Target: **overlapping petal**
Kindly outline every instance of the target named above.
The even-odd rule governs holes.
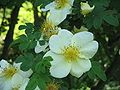
[[[81,68],[82,68],[83,72],[83,73],[89,71],[91,67],[91,63],[90,60],[86,59],[79,59],[78,63]]]
[[[86,45],[80,49],[80,53],[86,57],[84,58],[88,58],[88,59],[93,57],[97,51],[98,49],[98,42],[96,41],[92,41],[90,42]]]
[[[94,38],[92,33],[85,31],[82,32],[80,32],[76,34],[72,37],[72,44],[76,46],[81,48],[82,47],[85,45],[88,45],[86,44],[93,40],[93,38]]]
[[[45,8],[40,9],[43,11],[47,11],[55,7],[55,3],[53,2],[49,3],[49,4],[45,6]]]
[[[51,56],[53,60],[52,62],[51,60],[51,64],[54,65],[55,65],[63,61],[64,60],[63,56],[59,54],[55,54],[54,52],[50,51],[48,51],[44,56],[44,57]]]
[[[69,63],[67,62],[62,60],[62,61],[55,65],[52,65],[50,68],[50,72],[52,76],[58,78],[62,78],[66,77],[69,73],[71,68],[71,63]]]
[[[11,90],[12,86],[11,80],[8,80],[5,82],[4,83],[2,90]]]
[[[22,83],[22,84],[19,89],[20,90],[25,90],[26,87],[29,81],[29,78],[25,78]]]
[[[69,0],[69,4],[72,6],[74,2],[74,0]]]
[[[55,35],[51,36],[50,40],[49,41],[49,46],[51,50],[52,51],[59,54],[61,53],[65,46],[67,46],[71,44],[71,39],[73,35],[73,34],[66,30],[60,30],[58,34],[59,35]]]
[[[74,76],[79,78],[82,74],[90,70],[91,66],[91,63],[89,59],[93,57],[97,51],[98,49],[98,42],[93,40],[94,38],[92,33],[90,32],[85,31],[77,33],[78,34],[73,35],[70,31],[62,30],[58,32],[58,35],[55,35],[50,38],[49,43],[50,51],[47,52],[45,56],[51,56],[53,58],[53,62],[52,60],[51,63],[50,72],[52,76],[58,78],[62,78],[66,77],[69,73]],[[68,60],[66,59],[69,57],[73,59],[71,55],[70,57],[69,54],[73,55],[70,53],[72,53],[73,47],[79,50],[75,51],[77,52],[73,52],[76,56],[76,58],[73,58],[78,60]],[[67,55],[64,55],[65,54]]]
[[[70,74],[78,78],[83,74],[83,70],[81,66],[80,66],[78,62],[72,62],[72,64]]]
[[[15,88],[19,90],[25,90],[26,87],[28,83],[29,79],[30,78],[25,78],[18,74],[17,74],[15,75],[14,75],[11,81],[12,85],[12,89],[16,89]]]
[[[9,64],[6,60],[2,59],[0,62],[0,66],[2,70],[3,69],[9,66]]]
[[[53,22],[54,22],[55,25],[58,25],[66,19],[67,15],[71,13],[73,11],[71,9],[73,5],[74,0],[68,0],[68,1],[63,8],[56,8],[56,4],[57,5],[55,1],[54,1],[49,4],[45,6],[46,7],[40,10],[44,11],[48,11],[49,9],[49,14],[48,19]]]
[[[69,8],[72,8],[68,5],[67,7],[61,10],[62,9],[56,10],[55,8],[51,8],[49,14],[48,19],[53,22],[54,22],[55,25],[58,25],[66,19],[67,15],[71,13],[71,9]]]

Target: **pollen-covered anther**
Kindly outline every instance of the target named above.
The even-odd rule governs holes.
[[[46,20],[43,24],[41,29],[43,34],[45,38],[49,39],[52,35],[57,34],[59,32],[55,29],[57,28],[53,23],[48,20]]]
[[[68,62],[75,61],[79,58],[79,55],[80,53],[77,47],[73,46],[67,46],[69,47],[65,47],[64,51],[63,49],[63,54],[65,58]]]
[[[47,85],[47,90],[59,90],[60,85],[58,83],[52,82]]]
[[[10,66],[7,68],[5,68],[5,70],[3,72],[6,78],[11,78],[17,71],[18,70],[14,67]]]
[[[57,10],[58,9],[63,8],[67,5],[65,4],[68,4],[68,0],[55,0]]]
[[[43,32],[48,31],[50,29],[54,29],[55,25],[54,27],[53,23],[48,20],[44,21],[44,23],[42,24],[42,28],[41,28]]]

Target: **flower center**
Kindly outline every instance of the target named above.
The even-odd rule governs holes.
[[[44,37],[46,39],[48,39],[53,35],[57,34],[58,32],[57,28],[53,23],[48,20],[46,20],[43,24],[41,29]]]
[[[75,61],[79,58],[79,55],[80,53],[77,47],[73,46],[67,46],[69,47],[65,47],[64,51],[63,49],[64,53],[63,54],[65,58],[68,62]]]
[[[47,87],[47,90],[59,90],[59,84],[52,82],[53,83],[49,83]]]
[[[68,0],[55,0],[57,10],[58,9],[63,8],[67,5],[65,4],[68,4]]]
[[[11,78],[17,71],[18,70],[14,67],[11,66],[7,68],[3,71],[5,77],[7,78]]]

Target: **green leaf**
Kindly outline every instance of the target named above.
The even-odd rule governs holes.
[[[48,61],[48,62],[53,60],[51,56],[48,56],[43,58],[44,61]]]
[[[25,32],[28,37],[31,33],[32,35],[32,29],[31,28],[27,28],[25,31]]]
[[[28,83],[27,88],[26,86],[26,90],[34,90],[36,87],[37,85],[41,90],[45,90],[46,86],[46,82],[50,81],[49,80],[48,76],[47,78],[46,75],[42,75],[42,76],[36,73],[35,72]]]
[[[17,63],[19,63],[25,61],[25,59],[23,55],[21,55],[17,57],[15,61]]]
[[[15,62],[18,63],[22,62],[21,67],[20,66],[21,70],[26,71],[30,69],[32,67],[33,63],[34,56],[32,54],[28,53],[29,54],[21,55],[20,56],[16,58]]]
[[[90,16],[88,16],[84,19],[84,23],[85,23],[88,29],[92,28],[93,24],[94,16],[93,18],[90,14]]]
[[[33,28],[35,26],[31,23],[26,23],[28,29],[29,28]]]
[[[47,72],[50,66],[51,66],[50,61],[52,61],[52,59],[49,55],[49,57],[42,58],[44,59],[40,61],[42,62],[37,63],[37,65],[35,67],[35,71],[38,73],[46,73],[46,70]]]
[[[20,43],[20,39],[17,39],[11,43],[10,46],[11,47],[15,45]]]
[[[29,45],[29,43],[25,42],[27,43],[21,43],[19,46],[19,50],[23,51],[27,49]]]
[[[26,62],[28,61],[24,62],[25,63],[21,64],[21,70],[26,71],[28,71],[32,66],[32,62],[28,62],[30,61]]]
[[[95,28],[96,29],[100,28],[102,23],[102,17],[98,16],[99,17],[95,17],[93,23],[93,24]]]
[[[89,0],[91,1],[93,5],[97,6],[101,6],[108,7],[110,2],[110,0]]]
[[[26,42],[24,43],[28,42],[28,39],[26,35],[20,35],[19,38],[21,42]]]
[[[45,73],[45,68],[41,62],[40,62],[36,65],[35,70],[37,73],[42,73],[40,72]]]
[[[35,39],[39,40],[41,35],[40,31],[36,31],[34,34]]]
[[[31,23],[26,23],[26,28],[25,32],[29,37],[29,34],[33,33],[34,27],[35,26]]]
[[[24,25],[20,25],[19,27],[19,31],[20,30],[26,29],[26,26]]]
[[[22,61],[21,68],[23,71],[26,71],[30,69],[31,67],[32,69],[34,58],[33,54],[29,53],[27,53],[21,58],[25,58],[23,60],[25,61]]]
[[[92,69],[95,74],[101,79],[104,81],[108,80],[107,79],[107,78],[104,71],[102,70],[101,66],[98,62],[94,61],[92,61]]]
[[[34,49],[37,43],[36,41],[31,41],[29,45],[29,49]]]
[[[27,85],[25,90],[34,90],[37,86],[36,80],[37,80],[35,76],[32,76]]]
[[[119,22],[117,16],[115,16],[105,13],[107,14],[104,14],[103,18],[106,22],[110,24],[110,25],[117,26],[119,25]]]
[[[87,73],[90,79],[95,79],[96,77],[95,72],[94,74],[92,67],[88,73]]]

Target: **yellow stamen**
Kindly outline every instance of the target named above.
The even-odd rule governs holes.
[[[63,54],[65,58],[68,62],[75,61],[79,58],[79,55],[80,53],[77,47],[73,46],[67,46],[69,47],[64,47],[66,48],[62,51],[65,52]]]
[[[7,67],[9,68],[5,68],[5,70],[3,72],[5,77],[7,78],[11,78],[17,71],[17,69],[15,67],[11,66]]]
[[[53,35],[57,34],[58,32],[57,28],[53,23],[48,20],[46,20],[43,24],[41,29],[44,37],[47,39],[48,39]]]
[[[58,83],[52,82],[53,83],[49,83],[47,86],[47,90],[59,90],[59,86],[60,87]]]
[[[57,10],[58,9],[63,8],[67,5],[65,4],[68,4],[68,0],[55,0]]]

